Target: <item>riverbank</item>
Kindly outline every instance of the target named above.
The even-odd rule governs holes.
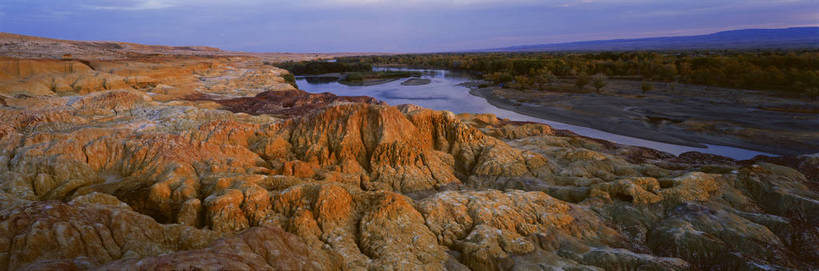
[[[421,72],[401,71],[374,71],[372,72],[354,72],[332,73],[299,76],[299,78],[304,78],[308,80],[312,83],[327,83],[338,82],[341,84],[349,86],[374,86],[408,78],[414,84],[419,83],[411,80],[415,79],[423,82],[423,79],[417,79],[421,76]]]
[[[693,146],[666,143],[611,133],[586,127],[548,120],[518,113],[498,107],[489,103],[486,99],[470,94],[468,85],[478,86],[481,82],[475,82],[475,77],[443,70],[425,70],[422,78],[433,79],[429,84],[422,86],[403,86],[399,80],[375,86],[350,86],[336,82],[326,82],[313,80],[309,77],[301,77],[296,79],[300,89],[313,93],[323,93],[328,92],[343,96],[370,96],[393,105],[408,104],[414,104],[438,110],[446,110],[458,113],[492,113],[499,117],[513,121],[532,122],[548,124],[558,129],[565,129],[587,137],[602,139],[620,144],[645,147],[677,155],[692,151],[720,155],[740,160],[749,159],[758,155],[766,155],[766,153],[718,145],[710,145],[705,148],[701,145]]]
[[[427,85],[431,83],[431,79],[412,78],[401,83],[401,85],[406,86],[418,86]]]
[[[477,84],[470,84],[471,94],[485,99],[494,106],[529,116],[597,129],[617,134],[680,145],[702,147],[706,144],[731,146],[777,154],[789,155],[819,152],[819,132],[814,128],[819,126],[819,115],[803,108],[818,108],[817,102],[770,97],[761,92],[712,88],[699,86],[654,84],[654,89],[644,94],[640,89],[640,81],[611,80],[601,93],[558,91],[521,90],[496,87],[479,88]],[[769,108],[795,108],[799,110],[764,110]]]

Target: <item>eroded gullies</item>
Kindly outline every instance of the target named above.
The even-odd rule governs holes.
[[[250,58],[225,60],[195,74],[184,70],[188,62],[163,61],[163,72],[142,71],[149,84],[119,89],[87,88],[62,97],[33,94],[2,97],[6,104],[0,111],[0,159],[0,241],[0,266],[5,269],[56,269],[187,268],[332,270],[337,269],[501,269],[555,266],[584,269],[648,268],[668,270],[705,269],[747,269],[757,266],[802,269],[816,268],[817,232],[816,182],[805,177],[819,162],[814,156],[742,163],[723,157],[692,154],[677,156],[653,150],[582,137],[541,124],[501,120],[491,114],[453,114],[412,105],[390,106],[367,98],[305,93],[294,89],[279,76],[285,72]],[[75,76],[52,72],[49,76]]]

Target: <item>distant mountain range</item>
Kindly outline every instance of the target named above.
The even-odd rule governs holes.
[[[795,28],[772,29],[747,29],[727,31],[704,35],[624,39],[585,41],[561,43],[529,45],[480,50],[484,52],[507,52],[552,51],[614,51],[637,50],[676,50],[699,49],[767,49],[780,48],[784,49],[819,48],[819,27],[793,27]]]

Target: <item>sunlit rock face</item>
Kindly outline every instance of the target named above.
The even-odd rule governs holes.
[[[253,58],[168,57],[83,63],[52,60],[23,60],[21,73],[0,79],[0,269],[155,270],[199,269],[350,270],[580,270],[819,269],[819,199],[814,156],[748,161],[690,155],[683,157],[581,137],[540,124],[511,122],[488,115],[455,114],[407,105],[391,106],[367,97],[340,97],[330,94],[309,94],[295,89],[280,76],[287,73]],[[14,65],[12,60],[0,66],[5,72]],[[71,62],[74,70],[63,70]]]

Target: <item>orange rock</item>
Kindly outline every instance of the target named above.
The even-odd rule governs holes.
[[[408,105],[393,107],[367,97],[345,97],[296,91],[280,77],[286,72],[249,57],[163,57],[108,58],[79,62],[75,72],[58,71],[69,60],[22,60],[21,73],[0,78],[0,210],[0,269],[183,269],[188,268],[333,270],[338,269],[442,269],[521,270],[553,266],[582,269],[646,269],[669,270],[768,267],[815,270],[817,233],[815,225],[817,195],[809,176],[810,157],[772,162],[797,165],[801,171],[765,163],[723,163],[721,174],[706,174],[708,163],[722,163],[720,158],[693,162],[694,153],[683,157],[581,137],[540,124],[511,122],[488,115],[455,114]],[[0,70],[15,71],[14,60],[2,59]]]
[[[113,262],[98,268],[100,270],[168,270],[193,269],[246,270],[334,270],[340,268],[340,257],[335,254],[312,250],[296,237],[276,227],[268,226],[260,226],[245,231],[235,237],[221,239],[204,249],[181,251],[175,253],[138,259],[125,259]]]

